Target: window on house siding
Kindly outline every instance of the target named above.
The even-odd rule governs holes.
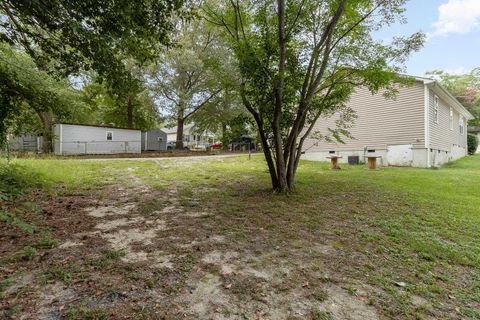
[[[450,107],[450,117],[449,121],[451,122],[449,122],[450,126],[450,130],[453,130],[453,108]]]
[[[460,122],[459,129],[461,135],[463,135],[465,130],[464,127],[464,118],[462,118],[464,117],[460,118]]]
[[[433,118],[435,123],[439,123],[439,100],[438,96],[434,96],[434,116]]]
[[[111,131],[106,131],[106,140],[108,141],[112,141],[113,139],[113,132]]]

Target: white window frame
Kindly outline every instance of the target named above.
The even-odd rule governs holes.
[[[459,126],[460,135],[462,135],[463,136],[465,132],[465,121],[464,117],[460,117]]]
[[[450,130],[452,130],[453,132],[454,126],[454,116],[453,109],[454,108],[450,107],[450,120],[449,118]]]
[[[106,131],[106,141],[113,141],[113,131]],[[108,139],[109,133],[111,134],[111,139]]]
[[[434,98],[433,105],[434,103],[433,109],[434,107],[433,113],[434,111],[434,121],[437,125],[439,122],[439,97],[435,95]]]

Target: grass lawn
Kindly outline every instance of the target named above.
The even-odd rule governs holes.
[[[66,160],[16,160],[10,165],[0,161],[0,318],[93,319],[480,319],[480,156],[469,157],[436,170],[408,168],[385,168],[370,172],[363,166],[343,166],[341,171],[330,171],[326,163],[302,161],[298,172],[296,193],[278,196],[271,192],[265,163],[261,156],[231,158],[199,159],[92,161]]]

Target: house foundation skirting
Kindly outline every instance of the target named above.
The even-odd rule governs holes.
[[[448,162],[459,159],[467,155],[467,150],[460,146],[452,145],[451,150],[446,150],[419,148],[409,147],[410,151],[400,155],[396,154],[395,148],[383,149],[377,149],[373,152],[368,152],[368,150],[345,150],[335,151],[335,155],[342,156],[338,159],[339,163],[348,163],[348,156],[358,156],[360,162],[365,163],[367,158],[369,155],[378,157],[378,164],[381,166],[387,166],[391,165],[396,166],[418,167],[425,168],[435,166],[439,166]],[[330,161],[327,157],[332,156],[331,151],[307,151],[302,156],[302,160],[319,161]]]

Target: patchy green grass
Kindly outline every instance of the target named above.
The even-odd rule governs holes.
[[[202,256],[211,250],[236,251],[258,258],[248,262],[250,268],[273,270],[279,265],[289,270],[279,281],[264,282],[248,278],[220,276],[227,291],[247,301],[265,299],[266,292],[288,292],[298,287],[314,306],[309,312],[312,319],[332,319],[330,311],[321,308],[336,296],[322,287],[332,284],[337,285],[352,299],[362,296],[366,304],[376,309],[380,318],[413,319],[435,318],[480,319],[480,176],[480,156],[469,157],[435,170],[411,168],[384,168],[371,172],[363,166],[342,165],[342,170],[330,171],[327,163],[303,161],[299,169],[295,192],[287,195],[273,194],[270,190],[268,171],[261,156],[254,156],[251,161],[244,156],[230,158],[183,160],[178,159],[141,161],[15,160],[12,168],[0,162],[1,173],[16,181],[11,192],[5,185],[0,188],[6,207],[15,198],[38,188],[55,195],[73,195],[89,191],[99,191],[93,197],[99,201],[121,201],[104,189],[114,184],[133,190],[143,185],[158,193],[150,198],[135,191],[128,200],[137,204],[137,213],[150,219],[165,218],[162,210],[171,205],[169,197],[173,199],[182,213],[209,213],[191,218],[176,218],[174,228],[157,232],[162,239],[175,238],[178,243],[200,243],[185,249],[173,249],[172,243],[160,243],[155,245],[172,255],[170,261],[175,268],[173,274],[157,271],[151,274],[142,274],[140,267],[115,272],[115,264],[127,253],[117,250],[103,251],[82,270],[82,277],[88,278],[88,268],[94,266],[97,273],[104,270],[134,282],[144,283],[151,291],[162,285],[170,296],[183,293],[192,274],[203,268],[214,274],[219,273],[220,267],[202,262]],[[23,249],[20,260],[27,264],[37,255],[37,251],[56,248],[56,240],[47,231],[45,236]],[[69,285],[74,271],[59,268],[42,273],[47,282],[61,281]],[[67,318],[96,317],[97,313],[84,305],[68,310]],[[216,247],[202,245],[197,239],[207,235],[223,236],[227,241]],[[212,277],[198,277],[209,283]]]

